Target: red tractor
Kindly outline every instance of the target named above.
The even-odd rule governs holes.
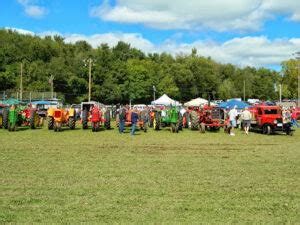
[[[228,126],[228,119],[226,118],[226,114],[224,110],[225,109],[219,108],[221,107],[205,105],[203,108],[200,108],[199,115],[199,128],[200,132],[205,133],[205,130],[208,129],[212,131],[217,131],[222,127],[223,127],[225,131]]]
[[[110,111],[105,108],[105,106],[99,103],[95,102],[82,102],[81,105],[81,109],[82,125],[83,129],[88,129],[88,123],[90,122],[92,127],[92,131],[95,132],[99,131],[102,124],[106,129],[110,129],[111,125],[110,124]]]
[[[204,105],[203,107],[190,107],[184,115],[183,120],[183,126],[186,127],[188,126],[188,123],[190,123],[189,127],[193,130],[200,130],[200,132],[204,133],[208,129],[212,131],[216,131],[220,129],[222,126],[225,130],[226,129],[228,125],[228,120],[226,117],[225,111],[222,108],[215,106]]]
[[[251,128],[254,129],[260,130],[263,134],[271,134],[276,132],[277,131],[286,133],[288,135],[293,135],[294,130],[292,128],[292,123],[284,118],[280,106],[274,106],[258,105],[251,109],[250,110],[252,114]]]

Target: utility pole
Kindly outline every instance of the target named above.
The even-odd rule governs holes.
[[[300,52],[296,52],[295,55],[295,57],[297,61],[296,64],[297,62],[298,76],[298,93],[297,106],[300,107]]]
[[[243,99],[245,103],[245,93],[246,89],[245,84],[245,79],[243,82]]]
[[[154,100],[153,101],[157,100],[156,99],[156,95],[155,97],[156,92],[156,88],[153,84],[153,98]]]
[[[91,93],[92,79],[91,71],[92,65],[92,60],[93,59],[89,58],[89,90],[88,99],[89,103],[91,100]]]
[[[23,62],[21,62],[20,69],[20,101],[22,101],[23,87]]]
[[[282,84],[279,84],[279,100],[281,106],[282,100]]]
[[[54,81],[53,83],[54,79],[54,77],[52,74],[49,79],[50,86],[51,90],[50,89],[51,93],[51,99],[55,98],[54,97],[53,95],[54,91]]]

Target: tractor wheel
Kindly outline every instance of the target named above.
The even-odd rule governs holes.
[[[152,129],[153,125],[153,119],[149,114],[149,127],[151,127]]]
[[[178,133],[179,131],[179,124],[177,124],[179,123],[175,124],[175,132]]]
[[[173,123],[171,123],[171,132],[174,133],[175,131],[175,124]]]
[[[52,117],[48,117],[48,129],[51,130],[54,128],[54,118]]]
[[[59,131],[57,132],[61,131],[61,128],[62,124],[57,122],[55,123],[54,124],[54,131]]]
[[[262,130],[263,134],[269,135],[270,133],[271,135],[272,130],[270,126],[271,125],[266,125],[262,127],[264,128]]]
[[[183,117],[181,113],[179,112],[178,118],[179,116],[178,120],[179,118],[178,125],[178,130],[182,130],[183,128]]]
[[[189,114],[190,113],[186,112],[184,114],[185,121],[184,128],[189,128],[189,125],[190,121]]]
[[[34,129],[38,126],[39,122],[39,117],[36,112],[37,111],[32,110],[30,113],[30,119],[29,124],[30,122],[30,128],[33,129]]]
[[[8,129],[9,122],[8,119],[9,110],[6,108],[4,108],[3,111],[3,127],[4,129]]]
[[[201,133],[205,133],[205,125],[202,121],[202,123],[200,123],[200,125],[199,129]]]
[[[159,130],[160,128],[160,124],[161,126],[160,121],[160,113],[159,112],[155,112],[155,118],[154,116],[153,126],[155,130]]]
[[[84,110],[82,113],[82,128],[84,129],[88,129],[88,114],[87,110]]]
[[[69,120],[69,128],[72,130],[74,130],[76,125],[76,121],[74,117],[70,117]]]
[[[191,130],[198,130],[199,128],[199,117],[197,113],[198,112],[193,111],[190,113],[191,125]]]
[[[43,127],[44,125],[44,117],[40,117],[39,120],[39,127]]]
[[[110,129],[111,128],[110,115],[110,111],[106,111],[105,114],[105,124],[104,125],[106,129]]]
[[[10,122],[8,125],[8,130],[11,131],[16,131],[17,129],[17,127],[16,122],[13,126]]]

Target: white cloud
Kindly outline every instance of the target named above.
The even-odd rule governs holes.
[[[213,0],[208,1],[198,0],[190,0],[186,1],[180,0],[127,0],[117,0],[116,5],[112,7],[108,0],[105,0],[102,5],[93,7],[90,12],[91,16],[100,18],[106,21],[111,21],[121,23],[141,24],[160,29],[186,29],[190,30],[209,29],[222,32],[223,31],[233,30],[240,31],[257,30],[261,29],[265,20],[274,18],[277,15],[286,15],[290,20],[300,21],[300,1],[292,0]]]
[[[107,43],[111,47],[115,46],[120,40],[130,44],[132,46],[142,50],[147,53],[162,52],[167,52],[173,55],[180,54],[191,54],[192,48],[196,48],[199,55],[212,58],[217,61],[223,63],[231,63],[240,66],[253,66],[258,67],[271,65],[276,66],[280,65],[282,61],[289,59],[295,51],[300,50],[300,38],[295,38],[287,39],[283,38],[279,39],[271,40],[264,36],[248,36],[240,38],[234,38],[225,42],[221,43],[210,40],[198,40],[192,43],[178,43],[177,41],[167,40],[157,46],[140,34],[134,33],[109,33],[90,35],[90,36],[78,34],[65,34],[63,35],[55,31],[46,31],[46,32],[35,34],[42,37],[49,35],[59,35],[65,38],[65,43],[74,43],[77,41],[84,40],[91,44],[95,48],[103,43]],[[5,28],[14,30],[23,34],[35,35],[33,32],[21,29],[11,28]]]
[[[44,17],[48,12],[48,10],[44,7],[39,6],[35,4],[33,4],[32,0],[17,0],[19,4],[21,4],[24,8],[24,12],[30,17],[39,19],[40,18]]]
[[[64,35],[65,39],[65,42],[71,43],[75,43],[75,42],[80,40],[84,40],[91,44],[94,48],[102,44],[103,43],[107,43],[110,47],[115,46],[118,42],[119,41],[123,41],[127,43],[131,44],[131,46],[136,48],[141,49],[147,52],[150,52],[154,50],[154,45],[148,40],[143,38],[141,34],[133,33],[106,33],[102,34],[97,34],[89,36],[82,35],[78,34]]]

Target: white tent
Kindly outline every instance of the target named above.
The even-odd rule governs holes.
[[[181,105],[179,102],[172,99],[168,96],[165,94],[163,95],[159,98],[156,100],[151,102],[152,105],[163,105],[167,106],[170,105],[174,105],[178,106]]]
[[[191,106],[198,106],[206,104],[208,104],[208,100],[201,98],[195,98],[197,99],[193,99],[188,102],[187,102],[183,105],[188,107]]]

